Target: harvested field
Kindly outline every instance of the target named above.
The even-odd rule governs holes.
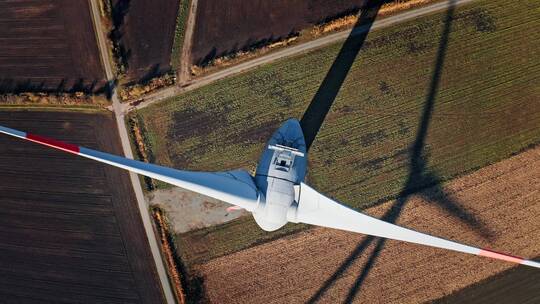
[[[123,59],[127,63],[126,80],[129,82],[144,82],[170,71],[171,67],[171,55],[173,44],[177,16],[180,0],[164,0],[154,1],[136,0],[132,1],[128,0],[113,0],[113,22],[117,28],[117,33],[114,39],[119,39],[119,43],[121,47]]]
[[[356,10],[364,4],[367,0],[328,1],[314,0],[305,1],[293,0],[278,0],[272,1],[258,0],[254,1],[232,0],[198,0],[197,23],[195,27],[192,54],[192,63],[199,65],[222,55],[235,52],[258,43],[263,43],[278,40],[307,27],[321,22],[332,17]]]
[[[76,91],[99,92],[103,91],[106,84],[106,78],[101,64],[88,1],[56,0],[12,0],[8,1],[0,1],[0,92],[43,91]]]
[[[480,0],[456,10],[451,19],[449,41],[441,54],[439,47],[445,14],[437,14],[371,33],[355,60],[310,151],[308,183],[323,192],[356,208],[365,208],[397,196],[403,189],[413,165],[421,166],[422,170],[408,187],[411,192],[442,182],[501,160],[540,141],[540,61],[536,60],[540,46],[540,2],[519,3],[500,0],[490,1]],[[301,118],[334,61],[342,45],[335,45],[281,61],[220,81],[141,110],[156,161],[169,166],[198,170],[227,170],[235,168],[253,169],[268,137],[288,117]],[[189,265],[197,264],[297,231],[299,226],[288,226],[274,233],[267,233],[258,228],[249,216],[222,225],[179,235],[178,239],[183,261]],[[411,160],[428,101],[433,107],[426,131],[420,158]],[[429,96],[434,78],[439,78],[438,89],[431,100]],[[433,66],[442,53],[444,65]]]
[[[361,244],[368,238],[356,234],[321,228],[316,228],[298,234],[210,261],[198,268],[203,278],[206,293],[211,303],[304,303],[318,300],[323,303],[418,303],[435,299],[515,266],[509,263],[395,241],[387,241],[378,251],[374,252],[378,239],[362,249]],[[528,151],[451,182],[445,186],[446,191],[465,209],[483,221],[492,234],[490,238],[483,237],[481,232],[465,224],[465,220],[452,216],[433,202],[444,198],[430,189],[426,190],[429,201],[419,197],[412,197],[396,223],[415,229],[451,239],[531,257],[540,256],[540,220],[540,147]],[[537,288],[532,294],[517,294],[521,281],[506,282],[506,293],[519,296],[523,303],[540,295]],[[388,211],[395,203],[389,202],[365,211],[379,217]],[[534,273],[534,269],[519,265],[515,272]],[[488,303],[509,303],[494,298]]]
[[[123,171],[35,144],[1,135],[0,140],[0,245],[0,295],[2,302],[25,303],[63,302],[68,303],[162,303],[163,299],[158,277],[128,175]],[[92,114],[24,111],[0,112],[0,123],[5,126],[53,137],[100,150],[120,154],[122,150],[112,114],[96,113]]]

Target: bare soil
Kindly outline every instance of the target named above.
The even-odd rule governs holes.
[[[251,215],[246,210],[227,210],[231,205],[212,198],[201,195],[178,187],[167,189],[161,189],[150,192],[146,196],[146,201],[153,206],[158,206],[163,209],[166,213],[172,229],[175,234],[182,233],[196,229],[198,229],[228,222],[242,216]]]
[[[101,92],[105,90],[106,78],[100,60],[88,1],[56,0],[12,0],[14,1],[0,1],[0,92],[43,91],[72,91]]]
[[[357,234],[322,228],[315,228],[301,233],[215,259],[199,267],[208,300],[213,303],[303,303],[318,300],[323,303],[332,303],[352,301],[359,303],[416,303],[437,299],[516,266],[509,263],[396,241],[387,241],[374,253],[378,240],[365,244],[367,237]],[[540,146],[453,181],[446,185],[445,189],[462,209],[474,216],[479,224],[475,226],[468,225],[466,219],[449,214],[438,205],[417,196],[412,197],[398,219],[398,224],[435,235],[481,247],[486,247],[527,257],[540,256],[540,220]],[[370,215],[380,216],[394,205],[392,201],[367,210]],[[509,295],[514,292],[512,284],[521,284],[517,281],[508,283],[505,287]],[[431,193],[426,196],[436,201],[438,193]],[[517,266],[516,271],[527,271],[526,266]],[[520,294],[520,299],[526,299],[527,295]],[[531,294],[533,298],[539,295]]]
[[[245,48],[258,44],[279,40],[291,34],[307,27],[321,22],[330,17],[341,15],[359,8],[367,2],[366,0],[331,1],[315,0],[304,1],[294,0],[281,0],[275,1],[255,0],[251,1],[235,0],[198,0],[197,19],[193,38],[192,63],[198,65],[225,54],[234,53]]]
[[[126,80],[129,82],[145,82],[155,77],[170,71],[171,67],[170,61],[177,15],[180,0],[144,1],[113,0],[113,22],[118,28],[118,36],[125,62],[127,62]]]
[[[0,296],[2,303],[81,303],[163,303],[159,281],[128,174],[124,171],[28,142],[2,135],[0,141]],[[0,112],[0,121],[2,125],[59,139],[112,153],[121,154],[121,148],[114,118],[111,113],[94,114],[22,111]]]

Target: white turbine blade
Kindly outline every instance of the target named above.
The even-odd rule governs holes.
[[[226,172],[198,172],[178,170],[142,162],[94,150],[23,132],[0,126],[0,132],[9,135],[27,140],[101,162],[174,185],[195,192],[238,206],[250,211],[255,209],[258,201],[259,193],[249,173],[241,170]]]
[[[355,232],[380,237],[408,242],[477,255],[540,268],[540,263],[522,258],[504,254],[485,249],[481,249],[425,234],[380,220],[356,211],[347,207],[324,196],[302,182],[297,191],[297,199],[298,203],[296,210],[292,209],[288,216],[289,221],[298,222]]]

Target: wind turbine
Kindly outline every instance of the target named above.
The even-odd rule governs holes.
[[[323,195],[303,182],[307,167],[307,158],[306,144],[299,120],[289,119],[272,135],[262,155],[254,177],[244,170],[237,170],[221,172],[203,172],[185,171],[146,163],[82,147],[0,126],[0,132],[94,160],[127,170],[223,201],[251,212],[256,222],[263,230],[272,231],[279,229],[288,222],[303,223],[414,243],[482,256],[525,265],[540,268],[540,263],[522,258],[497,252],[487,249],[482,249],[422,233],[383,221],[356,211]]]

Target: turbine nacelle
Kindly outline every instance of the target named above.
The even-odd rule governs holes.
[[[287,215],[296,197],[294,187],[300,184],[304,179],[307,165],[306,156],[306,146],[304,136],[299,121],[295,119],[289,119],[273,134],[261,156],[256,172],[255,179],[255,183],[264,198],[260,202],[253,214],[256,222],[263,230],[272,231],[279,229],[289,221]]]

